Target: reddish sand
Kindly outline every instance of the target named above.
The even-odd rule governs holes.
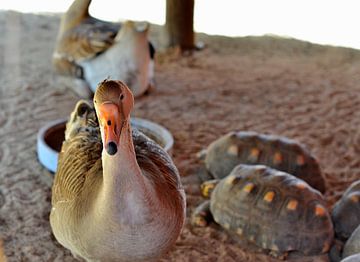
[[[156,72],[157,89],[149,95],[136,100],[136,105],[133,115],[151,120],[164,125],[173,133],[175,140],[173,158],[181,173],[187,194],[188,208],[188,218],[198,203],[203,200],[199,193],[195,170],[201,166],[195,155],[212,141],[231,130],[247,130],[287,136],[304,143],[318,159],[326,179],[327,189],[325,196],[330,208],[349,184],[360,177],[360,51],[316,45],[289,39],[269,37],[230,38],[199,35],[198,39],[204,41],[208,48],[191,56],[181,57],[174,51],[157,53]],[[59,22],[59,16],[39,16],[9,12],[0,12],[0,109],[0,236],[4,243],[5,253],[9,261],[75,261],[72,255],[58,244],[52,236],[48,219],[50,207],[52,175],[38,163],[36,153],[36,135],[39,128],[49,121],[68,116],[79,97],[51,70],[51,56]],[[265,255],[249,252],[216,225],[205,228],[192,228],[188,222],[174,247],[162,261],[276,261]],[[151,38],[158,47],[160,37],[157,29],[152,32]]]

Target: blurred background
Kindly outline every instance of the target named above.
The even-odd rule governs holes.
[[[360,21],[358,13],[360,3],[356,0],[348,0],[344,1],[338,0],[319,0],[315,1],[307,0],[299,1],[277,0],[273,1],[261,0],[242,1],[236,0],[225,0],[221,1],[207,0],[195,0],[194,25],[195,31],[215,35],[239,36],[273,34],[285,37],[291,37],[315,43],[355,48],[360,49],[360,35],[356,31]],[[165,0],[153,0],[149,1],[143,0],[120,1],[108,0],[93,0],[90,9],[91,14],[98,18],[113,21],[128,19],[141,20],[146,20],[152,23],[161,25],[165,23]],[[39,13],[50,12],[64,12],[72,2],[71,0],[39,0],[31,1],[14,0],[1,2],[0,9]],[[118,6],[121,8],[108,8],[108,6]]]

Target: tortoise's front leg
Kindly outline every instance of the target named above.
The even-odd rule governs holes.
[[[191,225],[199,227],[206,227],[209,223],[213,221],[213,218],[210,209],[210,200],[206,200],[195,209],[191,217],[191,219],[190,221]]]
[[[214,180],[209,180],[202,183],[200,187],[201,187],[201,191],[202,195],[206,198],[210,198],[212,192],[216,186],[220,181],[219,179],[212,179]]]

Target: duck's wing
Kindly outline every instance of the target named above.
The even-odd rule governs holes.
[[[102,174],[101,156],[102,146],[100,133],[95,111],[91,103],[82,100],[77,103],[74,111],[72,113],[66,127],[65,137],[59,157],[57,171],[55,175],[52,191],[52,203],[53,205],[60,201],[72,201],[82,191],[85,180],[89,174]]]
[[[78,78],[84,78],[82,66],[78,65],[80,61],[92,58],[105,51],[111,46],[113,45],[117,31],[114,27],[119,27],[107,23],[103,24],[99,23],[95,24],[88,23],[82,24],[65,32],[58,38],[55,50],[53,54],[53,64],[54,68],[59,74],[71,76]]]
[[[156,184],[160,188],[165,185],[174,189],[178,191],[183,191],[182,185],[181,185],[179,173],[171,158],[163,148],[151,139],[142,133],[135,129],[133,129],[133,138],[135,149],[136,156],[138,164],[143,172],[143,173],[148,179]]]
[[[103,52],[111,46],[114,42],[115,37],[120,27],[121,26],[113,25],[110,23],[103,23],[97,22],[94,24],[92,19],[88,19],[86,23],[83,23],[63,33],[63,35],[59,38],[57,46],[56,51],[59,56],[67,56],[72,59],[76,61],[80,61],[85,59],[89,59]]]
[[[59,73],[78,77],[82,77],[81,68],[79,68],[78,61],[91,58],[103,52],[111,46],[114,42],[115,37],[120,28],[120,23],[115,23],[104,21],[91,17],[88,11],[91,0],[75,0],[66,13],[62,17],[58,36],[53,57],[53,63],[55,68]]]

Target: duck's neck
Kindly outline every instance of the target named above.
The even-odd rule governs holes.
[[[111,157],[104,149],[102,154],[103,174],[103,189],[102,191],[104,206],[114,211],[116,216],[117,211],[121,214],[125,214],[129,215],[123,219],[127,220],[135,219],[131,216],[139,215],[139,212],[148,212],[146,203],[153,201],[154,194],[149,183],[142,174],[141,170],[137,162],[132,137],[132,131],[130,125],[130,121],[126,121],[122,130],[117,153]]]

